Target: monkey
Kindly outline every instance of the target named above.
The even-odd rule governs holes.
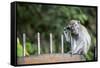
[[[70,23],[68,25],[64,27],[64,34],[66,41],[70,43],[71,44],[71,48],[70,52],[73,56],[73,54],[86,55],[90,47],[91,43],[91,38],[89,33],[86,27],[81,24],[80,21],[76,20],[72,20],[68,22]]]

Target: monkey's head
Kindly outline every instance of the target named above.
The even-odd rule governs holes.
[[[79,33],[80,25],[80,21],[76,20],[71,20],[68,25],[64,28],[64,30],[68,30],[74,35],[78,35]]]

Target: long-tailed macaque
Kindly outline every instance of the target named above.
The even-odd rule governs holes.
[[[87,54],[88,51],[90,47],[91,43],[91,38],[86,28],[81,24],[80,25],[80,21],[76,20],[71,20],[67,26],[65,27],[64,28],[64,35],[66,39],[66,41],[71,43],[71,52],[70,50],[71,54]]]

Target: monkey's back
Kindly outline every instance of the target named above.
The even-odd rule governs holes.
[[[80,48],[80,45],[82,47],[83,45],[83,51],[86,55],[90,47],[91,43],[91,39],[90,34],[89,34],[87,29],[82,25],[80,23],[80,28],[79,37],[77,42],[77,46],[78,44]]]

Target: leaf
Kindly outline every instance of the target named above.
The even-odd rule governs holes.
[[[23,56],[23,52],[22,45],[20,43],[19,38],[17,38],[17,56],[19,57]]]
[[[29,42],[27,42],[26,45],[26,50],[30,53],[32,53],[33,52],[31,43]]]
[[[19,38],[17,38],[17,55],[18,57],[22,57],[23,55],[23,49],[22,45],[19,40]],[[29,56],[29,54],[26,49],[25,52],[26,56]]]

